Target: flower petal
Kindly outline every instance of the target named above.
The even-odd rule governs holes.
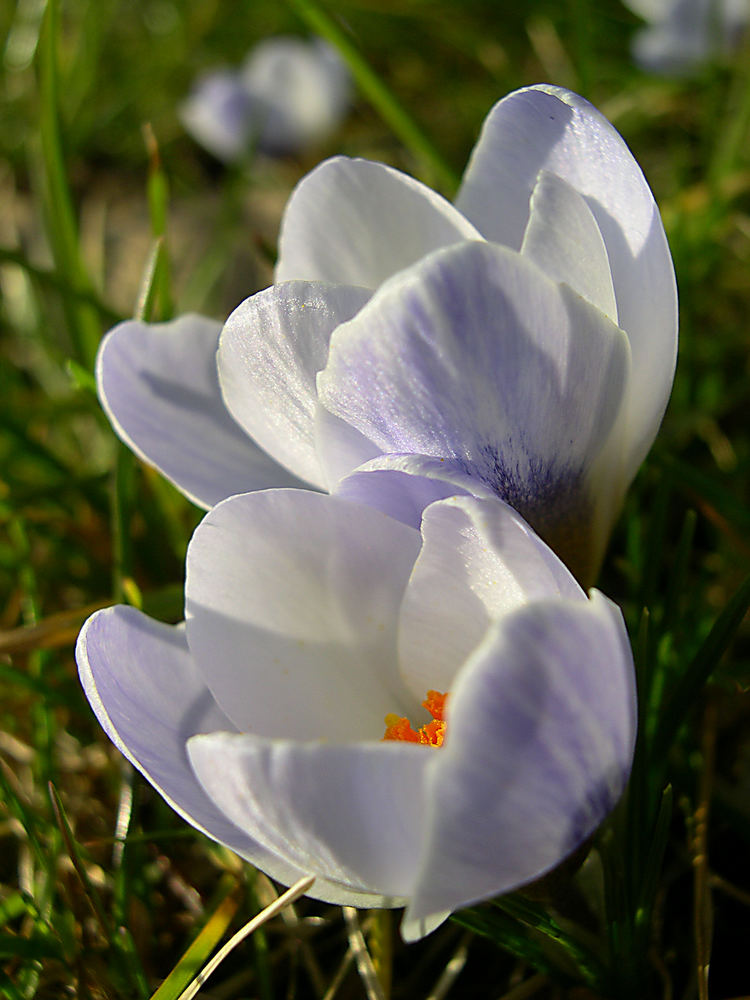
[[[410,454],[391,454],[380,456],[360,466],[336,484],[335,495],[376,508],[389,516],[419,530],[424,509],[435,501],[456,495],[474,495],[496,498],[493,491],[466,473],[458,462]]]
[[[298,867],[363,892],[377,892],[387,898],[375,905],[402,906],[413,885],[423,833],[425,775],[434,754],[429,748],[390,743],[364,743],[342,746],[263,739],[250,735],[216,734],[196,737],[189,744],[190,759],[201,783],[223,812],[272,851],[284,850]]]
[[[416,704],[403,687],[397,670],[395,643],[398,608],[420,544],[418,532],[369,508],[308,491],[268,491],[231,498],[212,510],[197,529],[188,550],[186,595],[187,631],[190,648],[214,696],[238,728],[263,736],[338,741],[382,738],[384,716],[392,711],[406,714]]]
[[[404,596],[399,626],[399,657],[405,680],[416,696],[430,689],[452,690],[456,673],[484,637],[490,624],[530,601],[558,596],[571,600],[585,600],[585,595],[565,566],[512,509],[496,498],[486,500],[458,496],[435,503],[425,509],[422,524],[423,545]]]
[[[284,851],[270,851],[230,819],[203,790],[188,760],[187,741],[197,733],[233,729],[232,724],[218,707],[197,670],[188,649],[183,626],[170,626],[154,621],[132,607],[117,606],[95,613],[84,625],[75,651],[82,685],[101,726],[118,749],[143,774],[175,811],[194,827],[238,853],[283,884],[292,884],[308,872],[289,861]],[[329,883],[319,876],[312,891],[317,898],[336,903],[363,906],[372,905],[372,897]]]
[[[250,146],[252,106],[239,73],[228,68],[206,72],[197,79],[188,97],[179,107],[179,117],[186,131],[202,146],[219,159],[228,163],[239,160]]]
[[[598,225],[584,198],[569,183],[543,169],[531,196],[529,220],[525,231],[521,252],[532,260],[555,281],[564,281],[617,324],[617,309],[608,256]]]
[[[384,285],[352,321],[333,332],[327,367],[318,376],[319,402],[336,417],[348,423],[384,453],[410,453],[454,460],[517,509],[560,554],[579,547],[592,519],[586,478],[593,461],[604,448],[620,408],[629,363],[627,339],[604,315],[564,285],[555,284],[523,256],[491,244],[467,243],[435,253]],[[621,488],[620,449],[607,453],[613,491]],[[336,433],[334,423],[325,430],[329,437]]]
[[[252,49],[242,68],[241,75],[243,86],[254,104],[252,119],[258,148],[273,156],[301,152],[327,135],[340,121],[349,102],[350,84],[346,67],[335,49],[321,39],[306,40],[289,36],[274,36],[261,41]]]
[[[606,244],[617,303],[618,324],[630,337],[634,375],[628,425],[628,465],[632,475],[650,446],[664,411],[673,380],[677,340],[677,300],[673,266],[661,220],[651,192],[636,161],[615,128],[590,103],[563,88],[541,85],[513,92],[497,104],[488,115],[466,171],[456,204],[481,230],[483,236],[515,249],[520,248],[529,215],[529,200],[540,170],[545,170],[567,181],[586,199]]]
[[[218,364],[219,379],[227,408],[235,419],[260,446],[294,473],[323,489],[325,485],[316,455],[313,438],[314,415],[317,399],[315,376],[326,363],[329,340],[334,327],[354,316],[370,297],[364,289],[303,282],[290,282],[273,286],[250,297],[234,310],[224,327],[219,341]]]
[[[80,634],[76,651],[82,685],[102,727],[119,750],[136,766],[167,801],[187,822],[251,860],[269,863],[265,850],[243,833],[209,800],[196,780],[187,758],[186,743],[190,737],[199,732],[234,728],[220,710],[196,670],[187,646],[184,629],[156,622],[135,609],[119,605],[96,613],[86,622]],[[280,867],[284,878],[294,879],[297,872]]]
[[[412,178],[384,164],[339,156],[325,161],[300,182],[287,204],[281,225],[276,280],[304,279],[375,288],[391,275],[436,249],[463,240],[481,240],[479,232],[444,198]]]
[[[196,504],[207,508],[231,494],[272,486],[302,485],[247,438],[228,413],[219,390],[215,359],[220,323],[195,315],[185,315],[169,323],[157,324],[129,321],[119,324],[104,338],[97,359],[97,380],[101,403],[119,437],[143,460],[155,466]]]
[[[528,605],[497,623],[456,682],[449,708],[447,739],[440,752],[438,765],[428,776],[428,843],[402,931],[404,937],[418,936],[420,919],[510,890],[547,872],[581,844],[612,809],[624,789],[632,760],[636,722],[634,668],[620,610],[594,590],[590,602],[552,601]]]

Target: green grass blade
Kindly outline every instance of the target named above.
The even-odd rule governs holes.
[[[221,894],[219,903],[210,915],[197,937],[181,957],[177,964],[153,995],[150,1000],[177,1000],[207,961],[214,949],[226,932],[237,910],[239,903],[236,893],[236,886],[233,880],[226,880],[220,888]]]
[[[94,291],[89,288],[77,286],[71,282],[70,277],[62,277],[57,273],[33,264],[22,251],[0,245],[0,263],[14,264],[22,269],[40,286],[51,289],[58,293],[65,299],[72,300],[77,306],[88,306],[95,310],[106,324],[113,325],[125,318],[100,299]]]
[[[380,77],[372,69],[345,33],[329,15],[313,0],[287,0],[310,29],[324,38],[334,46],[347,64],[360,91],[404,145],[423,166],[428,182],[436,184],[445,194],[452,195],[458,187],[458,178],[436,147],[403,107]]]
[[[734,636],[750,606],[750,577],[748,577],[731,598],[689,664],[677,684],[667,698],[663,710],[663,720],[654,741],[654,755],[657,760],[668,752],[678,731],[696,702],[701,690],[717,666],[720,659]]]
[[[169,186],[166,174],[163,168],[157,140],[150,125],[146,125],[143,130],[149,159],[147,194],[152,234],[156,242],[152,279],[153,287],[148,311],[139,318],[150,318],[155,315],[164,321],[172,316],[174,309],[171,290],[171,282],[169,260],[166,244],[169,196]],[[158,313],[155,307],[158,300]]]
[[[40,115],[43,185],[48,234],[57,270],[63,282],[75,289],[94,294],[80,258],[78,236],[72,199],[66,175],[58,110],[59,84],[57,62],[57,45],[59,34],[59,13],[57,0],[48,0],[43,20],[38,50],[38,68],[41,106]],[[83,302],[73,299],[64,299],[71,337],[78,361],[87,367],[92,368],[101,333],[100,323],[95,309]]]
[[[496,945],[563,985],[569,984],[573,978],[571,974],[563,972],[555,963],[551,955],[539,938],[532,937],[526,929],[508,915],[494,909],[483,908],[462,910],[453,914],[451,918],[454,922],[478,935],[488,938]]]

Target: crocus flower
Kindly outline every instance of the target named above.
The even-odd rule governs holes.
[[[185,129],[197,143],[219,160],[230,163],[240,160],[250,149],[252,126],[252,102],[243,85],[239,73],[229,67],[203,72],[195,81],[188,97],[184,100],[179,109],[179,117]]]
[[[669,75],[679,75],[688,73],[709,60],[730,52],[739,42],[750,18],[750,7],[747,0],[624,0],[626,5],[648,23],[634,35],[632,45],[633,57],[638,64],[647,71]]]
[[[191,93],[180,109],[180,116],[187,131],[212,154],[228,162],[237,161],[254,147],[273,157],[302,152],[332,132],[342,120],[350,101],[351,89],[348,71],[335,50],[322,39],[305,40],[293,37],[279,36],[258,43],[239,70],[224,69],[210,72],[198,78]]]
[[[419,531],[365,505],[306,490],[269,490],[229,498],[209,512],[191,540],[187,561],[186,622],[176,627],[158,623],[131,607],[113,607],[93,614],[79,637],[77,656],[83,686],[101,724],[113,742],[185,819],[286,885],[313,873],[312,895],[330,902],[368,907],[407,906],[402,932],[407,939],[420,937],[456,908],[512,889],[547,872],[586,840],[615,804],[628,777],[634,745],[635,705],[633,662],[619,609],[595,590],[587,597],[561,562],[511,509],[498,500],[455,497],[428,505]]]
[[[671,389],[676,353],[676,297],[673,268],[658,210],[638,165],[613,127],[589,103],[561,88],[538,86],[515,92],[494,106],[484,125],[454,206],[426,186],[383,164],[339,157],[326,161],[301,181],[291,198],[283,218],[275,285],[243,302],[224,327],[218,351],[218,381],[207,374],[200,415],[191,412],[189,441],[180,449],[182,414],[194,409],[194,373],[211,369],[218,330],[191,318],[165,331],[131,323],[112,332],[99,357],[100,395],[120,433],[196,499],[207,505],[235,490],[276,485],[274,468],[259,459],[211,479],[211,489],[202,494],[193,488],[201,450],[217,466],[217,420],[226,424],[225,406],[250,437],[286,470],[311,485],[371,503],[418,526],[423,503],[457,492],[499,495],[514,505],[586,581],[592,580],[625,491],[656,434]],[[168,422],[172,445],[165,455],[164,428]]]

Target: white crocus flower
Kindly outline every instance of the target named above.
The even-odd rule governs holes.
[[[643,68],[651,72],[672,75],[686,74],[708,61],[729,52],[738,45],[750,19],[750,3],[746,0],[623,0],[627,6],[646,21],[646,25],[633,36],[632,49],[634,59]]]
[[[366,907],[407,906],[402,933],[409,940],[428,932],[452,910],[515,888],[546,873],[586,840],[618,800],[630,771],[636,723],[633,661],[619,610],[596,590],[587,598],[566,568],[511,509],[497,499],[451,498],[426,507],[420,532],[367,506],[305,490],[272,490],[232,497],[211,510],[197,530],[188,553],[185,625],[165,626],[126,606],[99,611],[86,622],[76,647],[81,679],[97,717],[112,741],[185,819],[287,885],[309,872],[317,877],[310,893],[323,900]],[[429,723],[422,700],[428,700],[436,722]]]
[[[180,117],[186,129],[196,141],[218,158],[228,162],[237,161],[255,148],[273,157],[303,152],[330,134],[342,121],[351,100],[351,86],[348,71],[335,50],[322,39],[307,40],[278,35],[256,45],[240,70],[223,69],[208,72],[197,79],[191,93],[181,106]]]
[[[645,179],[619,134],[589,103],[561,88],[538,86],[515,92],[496,104],[485,122],[454,206],[426,186],[383,164],[337,157],[322,164],[298,184],[283,217],[276,285],[248,299],[231,316],[221,337],[217,378],[213,365],[219,326],[193,316],[161,329],[131,322],[113,330],[101,350],[98,371],[101,398],[121,436],[198,502],[208,505],[233,492],[287,483],[290,474],[319,489],[343,492],[394,513],[407,504],[406,520],[417,525],[423,503],[454,492],[495,493],[516,506],[586,581],[593,578],[625,491],[656,434],[671,388],[676,354],[677,312],[673,267],[659,214]],[[238,428],[226,439],[227,409],[249,436],[243,443]],[[283,473],[256,450],[254,442],[285,468]],[[237,448],[247,456],[237,465]]]

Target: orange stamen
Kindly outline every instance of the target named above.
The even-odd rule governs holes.
[[[385,717],[386,730],[382,741],[397,740],[438,747],[443,743],[447,723],[444,718],[448,694],[429,689],[426,699],[422,702],[422,706],[433,716],[433,720],[415,731],[406,717],[401,717],[393,713]]]

